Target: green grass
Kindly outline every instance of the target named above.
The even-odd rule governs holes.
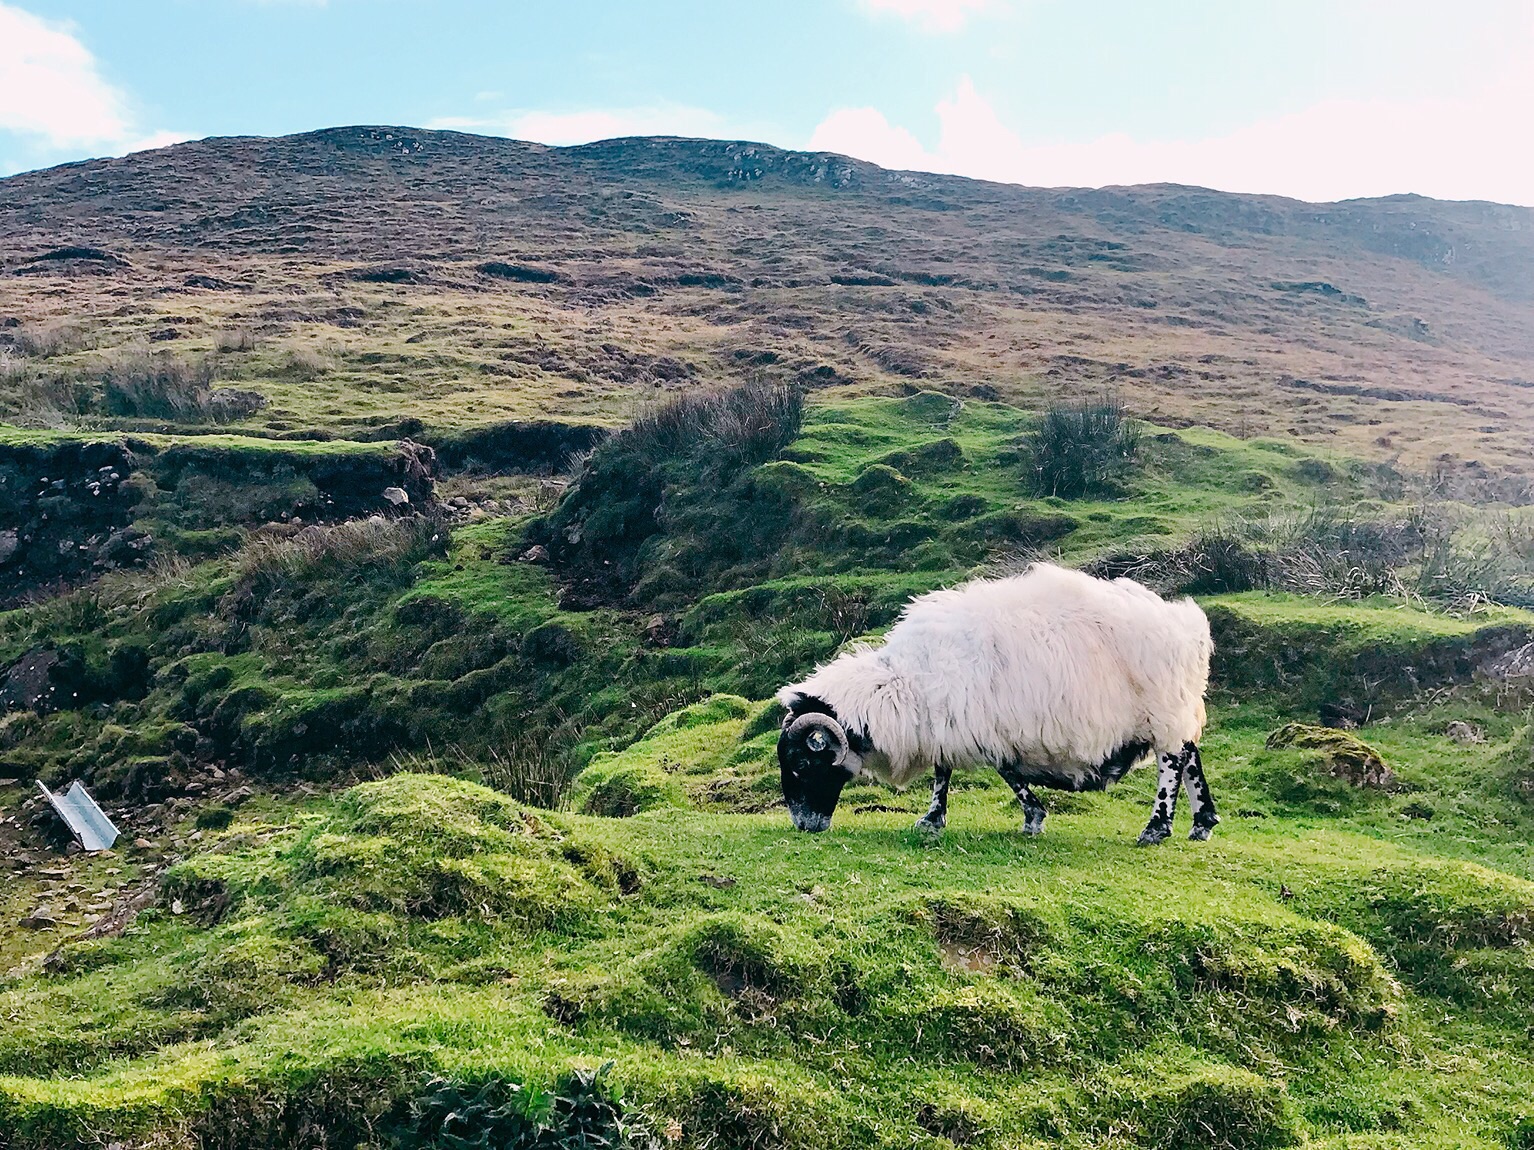
[[[539,523],[489,518],[412,546],[328,556],[288,578],[252,544],[152,574],[118,573],[76,593],[0,614],[0,667],[41,646],[57,650],[77,704],[0,725],[4,774],[87,781],[106,799],[136,803],[190,779],[198,739],[273,790],[240,806],[181,810],[165,832],[184,843],[154,906],[117,938],[69,943],[63,931],[9,932],[0,947],[0,1130],[28,1150],[87,1139],[167,1146],[389,1144],[433,1075],[564,1089],[573,1069],[614,1062],[608,1083],[638,1126],[685,1147],[1257,1147],[1518,1146],[1534,1084],[1527,1039],[1534,862],[1526,718],[1472,678],[1487,655],[1527,639],[1534,616],[1502,607],[1461,614],[1394,600],[1337,601],[1258,593],[1207,597],[1218,648],[1206,764],[1225,821],[1211,844],[1135,849],[1154,783],[1143,771],[1108,795],[1051,795],[1047,834],[1025,839],[1010,791],[986,772],[957,780],[948,832],[935,843],[910,830],[925,797],[854,783],[826,836],[795,835],[779,808],[772,690],[856,637],[886,628],[911,596],[1045,549],[1072,561],[1180,542],[1214,517],[1314,499],[1320,490],[1299,449],[1193,431],[1147,433],[1126,498],[1070,501],[1028,495],[1024,412],[925,393],[812,407],[788,450],[711,488],[677,462],[655,534],[635,542],[632,597],[575,610],[560,567],[519,561]],[[1362,790],[1330,776],[1316,751],[1265,746],[1269,731],[1338,702],[1357,704],[1397,786]],[[580,767],[562,812],[532,810],[464,779],[405,772],[313,798],[286,788],[297,775],[334,784],[381,774],[392,753],[487,780],[519,753]],[[786,510],[779,527],[719,562],[710,542],[754,505]],[[198,437],[199,446],[313,453],[387,448]],[[1460,745],[1444,735],[1451,720],[1474,723],[1486,741]],[[258,465],[251,499],[289,479]],[[3,903],[17,918],[31,908],[24,879]],[[70,874],[98,884],[108,860],[88,860]],[[179,507],[187,531],[203,530],[196,500]],[[117,869],[137,877],[144,858],[130,851]]]
[[[67,946],[47,972],[13,974],[6,986],[0,1105],[25,1146],[90,1128],[119,1137],[153,1129],[205,1134],[231,1096],[255,1110],[315,1105],[335,1123],[354,1120],[359,1102],[334,1085],[384,1099],[406,1097],[425,1072],[551,1082],[570,1068],[609,1060],[629,1102],[659,1127],[680,1121],[684,1146],[709,1143],[704,1116],[783,1146],[943,1144],[934,1128],[998,1144],[1279,1146],[1302,1138],[1333,1147],[1410,1132],[1413,1144],[1503,1145],[1534,1086],[1523,1003],[1534,973],[1521,946],[1534,912],[1534,881],[1442,857],[1439,841],[1370,814],[1274,813],[1255,819],[1248,809],[1265,791],[1258,712],[1218,714],[1207,757],[1227,821],[1209,845],[1133,846],[1149,797],[1144,776],[1105,796],[1058,796],[1044,837],[1025,839],[1010,794],[979,776],[956,791],[949,831],[934,844],[909,829],[914,811],[863,810],[878,792],[854,787],[828,835],[797,835],[780,813],[721,814],[707,796],[622,819],[530,813],[470,784],[435,776],[398,776],[299,811],[243,815],[168,876],[161,902],[121,939]],[[748,725],[743,703],[723,700],[681,713],[637,746],[728,760]],[[1526,821],[1485,835],[1508,868],[1533,874]],[[1445,811],[1451,835],[1468,821]]]

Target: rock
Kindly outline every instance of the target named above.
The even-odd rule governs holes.
[[[1344,731],[1298,723],[1289,723],[1271,733],[1265,744],[1270,748],[1291,747],[1322,752],[1328,772],[1332,777],[1345,779],[1354,786],[1387,790],[1394,782],[1393,772],[1375,749],[1355,736]]]
[[[56,651],[39,648],[26,653],[9,668],[0,684],[0,712],[11,710],[43,710],[55,690],[49,674],[60,659]]]
[[[647,645],[657,647],[668,647],[673,645],[677,636],[677,627],[663,615],[655,614],[647,620],[644,631],[644,639]]]
[[[44,930],[56,927],[58,922],[47,908],[40,907],[21,919],[19,924],[22,928],[34,930]]]
[[[150,840],[142,837],[134,840],[133,844],[135,848],[147,850],[155,848],[156,844]]]
[[[391,486],[384,489],[381,496],[393,506],[398,507],[406,505],[410,502],[409,496],[403,488]]]
[[[541,545],[534,545],[519,556],[521,562],[544,564],[548,562],[550,557],[547,548]]]
[[[13,530],[0,531],[0,567],[10,560],[19,548],[19,533]]]
[[[1455,743],[1463,745],[1483,744],[1486,740],[1485,733],[1478,727],[1465,721],[1453,721],[1448,724],[1445,730],[1445,736]]]

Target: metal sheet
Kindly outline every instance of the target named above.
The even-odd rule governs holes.
[[[119,834],[116,827],[77,779],[63,794],[55,794],[39,781],[38,786],[55,810],[70,828],[88,852],[112,848]]]

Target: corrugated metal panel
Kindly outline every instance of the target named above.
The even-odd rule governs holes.
[[[77,779],[63,794],[55,794],[39,781],[37,785],[49,802],[78,838],[86,851],[93,851],[108,849],[113,846],[119,834],[118,830]]]

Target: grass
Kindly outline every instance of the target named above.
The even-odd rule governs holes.
[[[976,777],[957,791],[949,831],[934,845],[909,830],[914,811],[847,808],[828,836],[794,835],[780,813],[720,814],[707,798],[623,819],[527,813],[493,792],[440,776],[397,775],[296,813],[242,816],[167,876],[163,904],[117,941],[67,946],[48,972],[12,976],[1,1094],[14,1130],[43,1138],[61,1131],[208,1130],[224,1097],[248,1097],[257,1108],[318,1106],[332,1123],[356,1116],[331,1084],[344,1077],[387,1109],[409,1102],[427,1074],[545,1083],[605,1060],[632,1114],[656,1131],[679,1123],[682,1145],[703,1145],[716,1128],[789,1146],[920,1143],[940,1129],[1004,1143],[1269,1146],[1301,1140],[1340,1148],[1361,1134],[1495,1146],[1516,1126],[1534,1071],[1522,1048],[1520,991],[1532,976],[1517,945],[1534,910],[1534,881],[1442,857],[1441,843],[1469,821],[1445,811],[1446,834],[1423,839],[1399,821],[1298,810],[1253,819],[1245,808],[1271,795],[1261,757],[1297,758],[1262,748],[1260,712],[1219,713],[1208,759],[1228,820],[1209,847],[1134,848],[1149,779],[1099,797],[1060,799],[1043,839],[1023,838],[1007,791]],[[681,713],[645,742],[691,734],[699,752],[727,756],[740,742],[742,704],[725,701]],[[1512,872],[1534,875],[1525,825],[1489,832]],[[1463,785],[1440,777],[1435,797]],[[1455,1100],[1479,1099],[1467,1117]]]
[[[1211,845],[1134,849],[1154,783],[1142,773],[1106,796],[1053,795],[1047,835],[1025,840],[1009,790],[984,773],[957,781],[948,833],[934,844],[910,831],[923,797],[853,784],[829,836],[796,836],[777,808],[775,687],[856,636],[881,630],[911,595],[1048,549],[1073,563],[1187,539],[1212,515],[1316,494],[1314,455],[1206,433],[1146,429],[1128,499],[1030,498],[1025,412],[927,392],[809,406],[786,449],[750,446],[721,473],[673,435],[653,529],[636,538],[621,600],[577,610],[568,566],[523,558],[550,519],[494,517],[452,526],[365,520],[233,541],[234,549],[0,613],[0,667],[45,645],[59,652],[71,705],[0,727],[0,761],[23,778],[84,778],[107,801],[152,816],[170,868],[149,879],[150,850],[76,863],[48,897],[76,925],[67,887],[154,883],[158,901],[119,937],[62,943],[65,930],[8,933],[0,992],[0,1117],[22,1148],[88,1137],[168,1145],[449,1143],[442,1107],[477,1106],[519,1139],[577,1094],[648,1146],[1068,1146],[1506,1145],[1524,1120],[1534,1069],[1523,1050],[1534,873],[1524,717],[1472,679],[1482,658],[1528,637],[1533,619],[1511,607],[1448,612],[1421,600],[1340,600],[1261,592],[1206,596],[1220,651],[1206,760],[1225,821]],[[233,451],[250,499],[337,462],[388,460],[390,445],[202,438],[185,452]],[[1330,773],[1323,748],[1267,746],[1272,731],[1351,700],[1395,784],[1360,788]],[[710,551],[664,594],[652,575],[723,530],[766,491],[788,512],[778,535]],[[172,805],[209,758],[272,792],[249,799]],[[44,895],[24,882],[3,903],[19,919]],[[1453,720],[1476,724],[1486,741],[1461,745],[1444,734]],[[14,447],[56,449],[58,438],[25,431]],[[562,1110],[549,1138],[580,1127]],[[588,488],[583,521],[606,513]]]

